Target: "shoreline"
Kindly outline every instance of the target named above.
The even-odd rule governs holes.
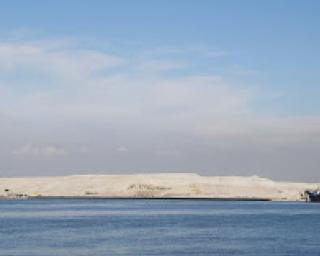
[[[40,199],[38,200],[46,199],[44,200],[50,199],[48,200],[55,199],[77,200],[89,199],[87,200],[170,200],[174,201],[178,200],[199,201],[272,201],[271,199],[265,198],[224,198],[196,197],[107,197],[103,196],[99,197],[85,196],[32,196],[30,197],[1,197],[0,200],[35,200]]]

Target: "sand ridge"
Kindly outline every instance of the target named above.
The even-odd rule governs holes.
[[[303,194],[306,189],[315,189],[319,187],[320,183],[304,183],[278,182],[268,179],[255,176],[244,177],[242,176],[202,176],[191,173],[160,173],[158,174],[111,175],[79,175],[52,177],[5,178],[0,178],[0,197],[5,198],[26,196],[30,197],[51,196],[100,197],[181,197],[199,198],[201,197],[212,198],[263,198],[273,200],[296,201],[303,200]]]

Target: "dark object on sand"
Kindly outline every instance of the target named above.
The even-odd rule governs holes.
[[[316,202],[320,203],[320,190],[315,190],[311,191],[307,190],[305,192],[306,196],[306,200],[312,202]]]

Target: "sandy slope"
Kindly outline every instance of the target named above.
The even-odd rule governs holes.
[[[265,198],[275,200],[301,200],[301,194],[307,189],[316,189],[320,184],[310,183],[300,183],[278,182],[256,176],[248,177],[225,176],[221,177],[212,177],[200,176],[196,174],[180,174],[154,174],[150,175],[146,174],[128,175],[78,175],[72,176],[50,177],[14,178],[0,178],[0,197],[13,197],[19,194],[24,194],[30,196],[91,196],[124,197],[203,197],[226,198],[234,197],[241,198]]]

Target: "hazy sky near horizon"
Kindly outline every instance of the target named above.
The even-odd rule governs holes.
[[[314,1],[144,1],[10,1],[1,1],[0,16],[0,176],[9,176],[131,173],[174,172],[196,172],[203,175],[256,175],[283,180],[320,181],[320,1]]]

